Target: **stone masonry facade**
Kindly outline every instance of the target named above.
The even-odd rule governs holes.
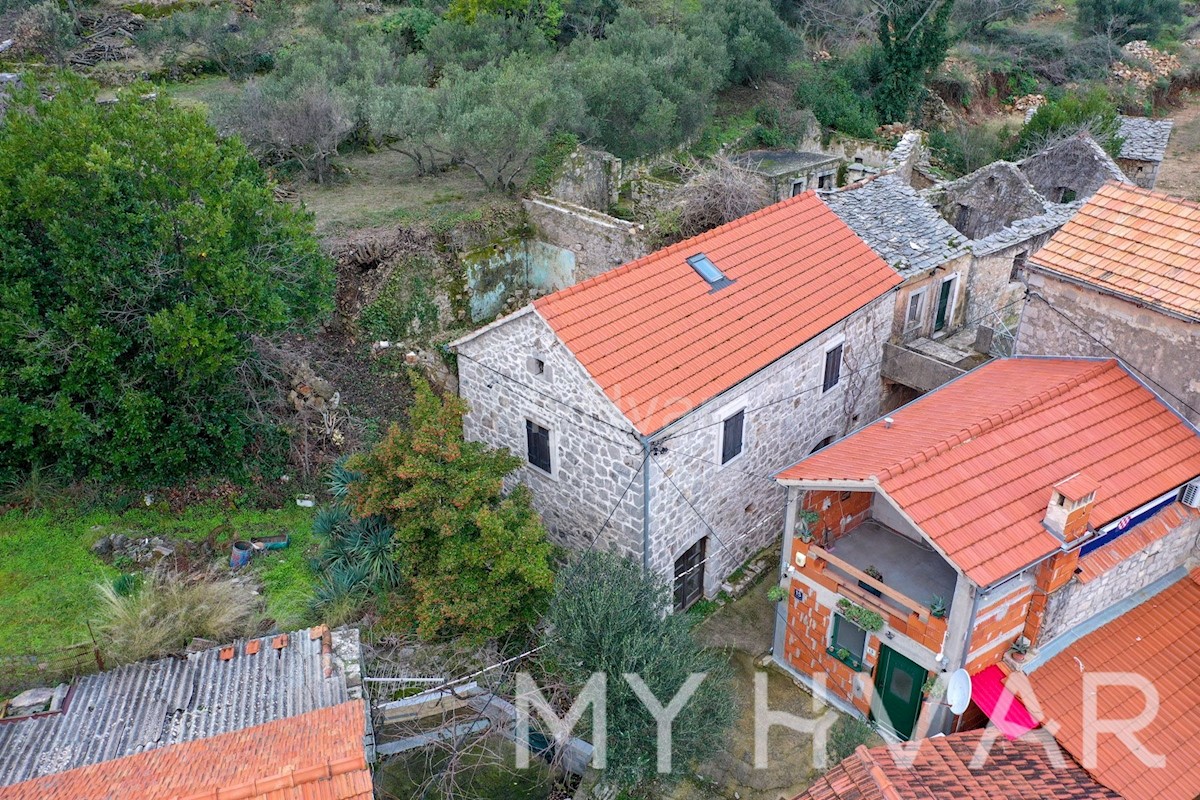
[[[779,539],[783,529],[784,490],[773,480],[774,473],[805,456],[819,443],[838,438],[878,416],[881,395],[880,352],[890,333],[895,296],[889,292],[736,386],[701,405],[645,442],[532,307],[499,321],[458,346],[460,392],[471,408],[464,422],[467,437],[526,456],[526,419],[551,430],[552,475],[526,463],[514,477],[530,486],[553,541],[569,548],[588,548],[600,530],[595,546],[641,560],[644,555],[653,571],[670,581],[676,559],[699,540],[707,537],[704,590],[710,598],[720,590],[721,582],[754,553]],[[725,465],[719,464],[723,419],[741,409],[745,410],[743,453]],[[826,393],[822,381],[826,347],[844,341],[841,381]],[[643,554],[643,465],[649,445],[649,553]],[[534,357],[544,365],[538,375],[528,366]]]

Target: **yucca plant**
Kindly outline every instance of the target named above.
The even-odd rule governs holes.
[[[344,456],[334,462],[329,471],[327,482],[328,490],[336,502],[342,502],[348,497],[350,485],[362,477],[361,473],[349,469],[346,465],[348,457]]]
[[[338,504],[324,506],[317,511],[313,523],[313,531],[319,537],[325,540],[330,540],[337,535],[339,529],[351,520],[350,512],[345,506]]]

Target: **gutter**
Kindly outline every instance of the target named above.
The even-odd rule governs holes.
[[[639,435],[643,450],[643,505],[642,536],[642,564],[644,574],[649,575],[651,570],[650,563],[650,480],[651,448],[652,438]]]

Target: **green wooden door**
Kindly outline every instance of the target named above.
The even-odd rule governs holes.
[[[921,704],[921,690],[927,675],[926,670],[885,645],[880,648],[880,656],[875,675],[876,701],[873,705],[872,716],[877,722],[886,727],[903,740],[908,740],[912,735]]]
[[[956,282],[954,278],[942,282],[939,289],[934,329],[935,332],[943,330],[949,322],[949,315],[952,291]]]

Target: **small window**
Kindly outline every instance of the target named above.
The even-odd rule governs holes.
[[[1025,268],[1029,254],[1028,251],[1021,251],[1015,255],[1010,276],[1010,281],[1017,281]]]
[[[1076,200],[1077,196],[1077,192],[1072,189],[1064,187],[1060,187],[1059,194],[1059,202],[1064,203],[1070,203]]]
[[[844,345],[840,343],[826,351],[824,369],[823,391],[827,392],[837,386],[840,381],[840,376],[842,364],[843,350]]]
[[[530,464],[549,474],[552,470],[550,435],[549,429],[527,419],[526,423],[527,437],[527,456]]]
[[[810,452],[811,455],[816,453],[833,443],[834,439],[834,435],[830,435],[817,442]]]
[[[806,187],[806,182],[803,180],[797,180],[792,183],[791,196],[795,197],[803,193]]]
[[[715,291],[732,283],[711,260],[705,253],[699,253],[686,259],[687,263],[706,281],[712,286],[712,290]]]
[[[832,182],[833,174],[825,174],[819,176],[817,185],[818,189],[828,189],[832,187]]]
[[[854,163],[858,165],[862,165],[864,162],[862,157],[855,157],[854,159]]]
[[[913,292],[909,297],[905,321],[905,331],[912,331],[920,328],[923,320],[924,303],[925,291]]]
[[[546,369],[544,360],[538,358],[531,355],[527,360],[527,367],[530,373],[536,376],[544,376]]]
[[[866,631],[838,614],[833,614],[834,626],[830,646],[835,655],[842,651],[848,653],[850,658],[845,660],[851,660],[860,666],[865,656],[867,635]]]
[[[744,421],[745,410],[740,410],[723,421],[722,430],[721,463],[726,464],[741,454],[743,447]]]

